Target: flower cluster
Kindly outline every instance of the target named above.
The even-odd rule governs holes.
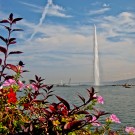
[[[127,127],[126,126],[125,131],[131,135],[135,135],[135,128],[133,127]]]
[[[13,88],[10,88],[10,91],[7,95],[8,99],[8,103],[16,103],[17,101],[16,93],[13,91]]]
[[[107,118],[106,121],[111,122],[117,123],[121,123],[119,119],[115,114],[111,114],[110,117]]]

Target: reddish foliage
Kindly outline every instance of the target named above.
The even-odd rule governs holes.
[[[68,110],[66,106],[62,103],[60,104],[59,104],[57,108],[59,109],[62,115],[67,116],[68,114]]]

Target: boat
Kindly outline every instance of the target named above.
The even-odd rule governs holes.
[[[56,85],[56,87],[70,87],[71,85],[70,86],[71,80],[71,79],[70,77],[68,84],[63,83],[62,79],[61,82],[61,83]]]
[[[125,83],[123,86],[123,87],[127,88],[131,88],[131,86],[130,85]]]

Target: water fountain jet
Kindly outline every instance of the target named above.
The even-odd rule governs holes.
[[[100,80],[99,67],[99,59],[98,50],[99,52],[98,47],[97,36],[96,31],[96,27],[94,24],[94,84],[95,86],[99,86],[100,84]]]

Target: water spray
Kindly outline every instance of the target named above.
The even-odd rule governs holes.
[[[99,68],[99,62],[98,49],[97,36],[96,31],[96,27],[94,24],[94,74],[95,86],[99,86],[100,85],[100,81]]]

